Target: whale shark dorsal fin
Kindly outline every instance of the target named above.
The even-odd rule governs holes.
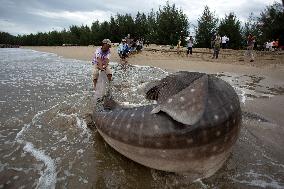
[[[157,113],[161,111],[166,113],[175,120],[184,124],[191,125],[195,124],[202,116],[205,110],[206,106],[208,91],[208,77],[209,76],[205,75],[196,80],[190,85],[186,88],[174,95],[169,97],[166,101],[160,103],[158,106],[153,109],[151,113]]]

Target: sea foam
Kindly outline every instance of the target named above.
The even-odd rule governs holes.
[[[27,142],[23,149],[25,151],[29,153],[33,156],[39,161],[42,161],[45,165],[46,169],[42,172],[40,177],[36,188],[44,188],[48,189],[52,188],[53,189],[55,188],[56,180],[57,176],[55,163],[53,159],[49,156],[44,153],[45,152],[35,148],[32,143],[28,142]]]

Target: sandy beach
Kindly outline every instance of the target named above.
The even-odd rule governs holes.
[[[229,72],[251,74],[257,74],[270,76],[282,80],[284,79],[284,52],[255,52],[255,61],[251,63],[248,58],[244,56],[245,52],[244,50],[233,50],[229,49],[221,50],[219,57],[219,59],[211,59],[212,55],[210,49],[193,49],[193,55],[186,58],[186,49],[185,47],[180,55],[177,54],[175,49],[171,49],[167,46],[150,45],[144,49],[141,53],[130,56],[128,60],[128,64],[139,65],[144,65],[158,67],[170,71],[178,71],[180,70],[195,71],[211,73]],[[54,53],[65,58],[75,59],[88,61],[92,61],[93,53],[97,47],[91,46],[74,46],[64,47],[58,46],[54,47],[40,46],[33,47],[22,47],[35,50]],[[111,61],[116,62],[120,62],[116,47],[112,47],[111,52]]]

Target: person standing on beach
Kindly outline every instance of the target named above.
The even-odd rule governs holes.
[[[209,51],[211,48],[211,52],[214,53],[214,46],[216,35],[216,33],[213,33],[210,40],[210,44]]]
[[[226,40],[226,49],[230,48],[229,47],[229,39],[230,41],[229,37],[225,36],[227,37]]]
[[[127,45],[128,45],[130,48],[133,42],[133,40],[130,35],[130,34],[129,34],[125,37]]]
[[[177,54],[180,54],[181,42],[181,38],[179,38],[177,45]]]
[[[191,56],[192,54],[193,40],[192,36],[191,35],[187,42],[187,58],[189,54],[189,52]]]
[[[122,41],[119,45],[117,50],[120,58],[121,58],[121,60],[125,62],[126,64],[127,62],[126,58],[128,57],[129,49],[127,42],[126,44],[126,39],[122,39]]]
[[[221,39],[222,41],[222,49],[226,49],[227,37],[225,34]]]
[[[279,50],[279,40],[278,38],[275,42],[275,50]]]
[[[250,62],[253,62],[254,60],[253,50],[255,41],[255,37],[250,33],[247,38],[247,54],[250,58]]]
[[[94,57],[92,61],[93,67],[94,68],[93,75],[93,79],[94,89],[96,89],[97,79],[98,79],[99,71],[105,71],[109,81],[111,81],[112,77],[112,72],[108,65],[109,65],[110,54],[111,41],[108,39],[104,39],[102,42],[102,46],[96,49],[95,54],[94,52]]]
[[[218,57],[220,49],[221,42],[221,38],[219,34],[217,34],[214,41],[213,50],[213,55],[212,59],[216,58],[217,60],[218,58]]]

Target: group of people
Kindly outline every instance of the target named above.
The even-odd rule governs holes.
[[[226,35],[221,38],[219,34],[216,34],[212,36],[211,41],[211,47],[213,50],[213,54],[212,59],[216,58],[217,60],[221,46],[222,43],[222,48],[224,49],[228,47],[229,38]],[[250,62],[252,62],[254,61],[254,57],[253,50],[255,42],[255,36],[254,36],[250,33],[247,38],[247,49],[246,53],[249,58],[250,58]]]
[[[225,34],[222,38],[219,34],[213,34],[211,38],[211,49],[213,49],[213,54],[212,59],[214,59],[214,58],[218,59],[219,51],[220,53],[220,48],[224,49],[228,48],[229,44],[229,36],[228,38]]]
[[[225,35],[221,38],[219,34],[216,34],[212,36],[211,41],[211,49],[213,49],[213,57],[211,58],[215,58],[217,59],[218,57],[221,46],[221,44],[223,49],[224,49],[228,47],[229,38]],[[194,43],[194,40],[192,36],[191,36],[186,40],[187,50],[187,58],[190,55],[192,55],[192,51]],[[177,53],[180,54],[181,43],[181,39],[178,40],[177,49]]]
[[[128,34],[127,37],[123,38],[120,43],[117,50],[118,54],[122,61],[127,62],[126,58],[130,55],[129,54],[138,52],[142,50],[143,46],[143,40],[136,39],[132,39],[130,38],[130,34]]]
[[[105,71],[107,75],[109,81],[111,81],[112,77],[112,72],[108,66],[109,62],[110,54],[111,41],[108,39],[104,39],[102,42],[102,46],[97,49],[96,49],[92,63],[94,65],[93,80],[94,87],[95,89],[98,77],[100,71]],[[142,48],[143,44],[141,41],[137,40],[131,40],[129,34],[127,37],[121,40],[121,42],[118,47],[117,51],[122,61],[127,62],[126,59],[128,57],[129,53],[136,51],[140,51]],[[218,58],[219,53],[221,46],[223,40],[218,33],[217,35],[212,36],[211,41],[211,47],[213,50],[213,54],[212,58]],[[255,42],[255,37],[251,34],[249,34],[247,38],[247,50],[246,54],[250,57],[250,62],[253,62],[254,60],[253,50]],[[187,56],[192,55],[192,50],[194,42],[193,38],[191,35],[187,41]],[[181,46],[181,39],[179,39],[177,47],[179,53],[180,48]],[[225,36],[224,40],[227,41],[226,38],[229,39]],[[226,48],[226,45],[225,47],[222,48]],[[277,46],[277,44],[274,45]]]
[[[264,43],[264,45],[263,45],[265,50],[268,51],[275,51],[279,50],[279,39],[275,40],[271,40]]]
[[[94,54],[94,56],[92,62],[94,68],[93,75],[93,82],[94,88],[95,90],[99,74],[100,71],[105,71],[109,81],[113,80],[112,79],[112,72],[108,65],[109,65],[110,56],[111,54],[110,49],[112,44],[110,40],[108,39],[103,39],[101,47],[97,48]],[[131,39],[129,33],[127,37],[122,39],[117,49],[118,54],[122,61],[127,62],[126,58],[127,58],[130,53],[137,52],[142,50],[143,45],[142,41],[138,40],[133,40]]]

